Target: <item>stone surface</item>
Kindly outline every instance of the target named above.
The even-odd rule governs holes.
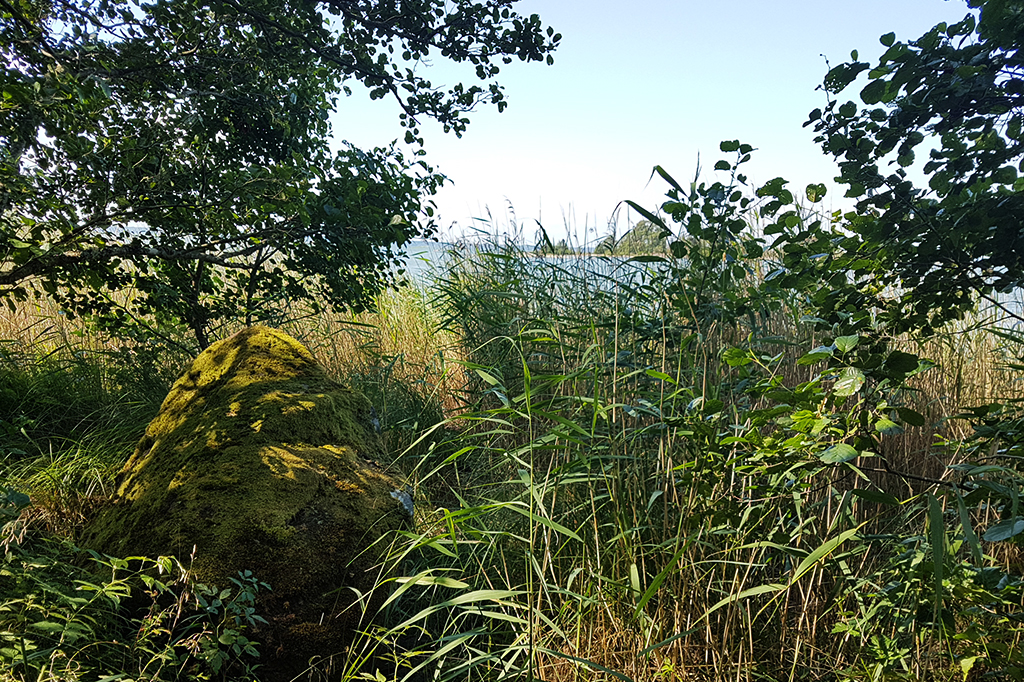
[[[371,408],[363,396],[330,380],[305,348],[285,333],[256,326],[210,346],[176,382],[121,475],[115,503],[103,511],[89,529],[85,544],[114,556],[174,554],[186,562],[196,548],[192,568],[198,581],[225,587],[238,571],[248,569],[272,587],[258,602],[258,612],[270,621],[257,635],[262,642],[261,679],[286,679],[302,671],[308,658],[339,652],[350,640],[361,614],[350,587],[365,593],[376,581],[382,535],[407,523],[408,515],[401,501],[391,494],[402,485],[371,462],[376,455],[377,439],[369,425]]]

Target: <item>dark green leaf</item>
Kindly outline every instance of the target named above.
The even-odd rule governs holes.
[[[902,407],[898,407],[896,410],[900,419],[911,426],[920,427],[925,425],[926,421],[924,416],[918,412],[910,408]]]
[[[981,566],[983,561],[983,553],[979,542],[973,528],[973,524],[963,498],[958,490],[954,488],[958,506],[958,512],[965,540],[969,547],[976,566]]]
[[[877,79],[871,81],[868,85],[863,88],[860,94],[863,102],[870,105],[878,103],[882,101],[886,93],[887,85],[887,81],[881,79]]]
[[[919,359],[917,355],[896,350],[890,353],[885,362],[885,367],[889,370],[896,373],[905,374],[913,371],[917,369],[919,365]]]
[[[805,191],[807,199],[812,203],[818,203],[826,196],[827,190],[824,184],[808,184]]]
[[[841,463],[851,461],[859,456],[859,452],[853,447],[845,443],[841,443],[828,448],[819,455],[819,459],[823,462],[828,463]]]
[[[940,606],[942,601],[945,560],[945,526],[943,520],[943,512],[940,501],[931,493],[927,494],[928,503],[929,537],[932,550],[933,568],[933,592],[936,611]]]
[[[984,540],[990,542],[995,542],[1007,540],[1018,535],[1024,531],[1024,518],[1018,517],[1004,520],[990,526],[983,535]]]

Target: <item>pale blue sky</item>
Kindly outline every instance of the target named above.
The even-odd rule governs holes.
[[[523,0],[514,6],[522,14],[535,13],[564,36],[553,66],[516,63],[504,68],[498,82],[504,84],[510,107],[500,115],[492,106],[476,111],[463,138],[443,134],[438,126],[423,125],[429,161],[452,180],[436,197],[441,225],[457,235],[466,231],[488,208],[503,223],[509,202],[522,224],[539,218],[554,238],[564,236],[567,222],[581,238],[585,226],[602,234],[618,202],[629,198],[654,210],[667,187],[659,178],[648,182],[653,166],[660,164],[680,181],[692,179],[699,153],[706,177],[720,155],[718,142],[737,138],[758,148],[747,171],[754,183],[782,175],[800,190],[810,182],[826,182],[835,205],[846,206],[830,184],[836,168],[814,144],[811,129],[801,127],[809,111],[825,104],[824,94],[815,90],[826,71],[825,56],[835,66],[857,48],[863,61],[882,53],[879,36],[893,30],[899,39],[914,39],[940,21],[958,21],[968,12],[963,0],[720,0],[713,2],[654,0],[611,1],[607,0]],[[397,105],[387,100],[372,102],[359,92],[341,101],[333,120],[336,137],[364,147],[383,145],[400,136]],[[428,77],[436,84],[473,81],[472,75],[442,64],[440,58]]]

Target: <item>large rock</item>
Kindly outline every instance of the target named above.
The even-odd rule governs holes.
[[[186,561],[195,552],[192,568],[198,581],[225,587],[240,570],[250,570],[273,590],[261,597],[258,610],[270,623],[257,635],[263,641],[261,678],[283,680],[302,670],[308,658],[339,652],[350,640],[361,610],[353,604],[354,588],[364,594],[375,581],[382,549],[374,546],[384,533],[407,522],[408,513],[393,492],[401,485],[372,463],[377,441],[369,425],[371,409],[364,397],[330,380],[305,348],[285,333],[255,326],[209,347],[176,382],[121,475],[115,503],[100,514],[88,533],[85,544],[116,556],[173,554]]]

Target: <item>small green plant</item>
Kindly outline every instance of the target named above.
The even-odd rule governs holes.
[[[138,634],[132,646],[138,659],[145,660],[148,655],[147,667],[156,666],[153,674],[157,676],[165,669],[196,676],[227,680],[238,674],[250,679],[258,667],[258,644],[244,634],[267,620],[256,614],[256,597],[260,591],[269,589],[269,585],[257,580],[250,571],[241,571],[237,578],[230,578],[231,586],[224,589],[190,581],[189,573],[172,557],[161,557],[154,562],[162,579],[140,569],[136,574],[151,602],[145,616],[137,619],[139,624]],[[150,562],[136,558],[122,560],[92,554],[97,564],[110,570],[113,575],[130,567],[133,562],[140,561],[143,566]],[[101,590],[102,586],[89,585],[85,588]]]
[[[188,570],[172,557],[120,559],[82,551],[65,541],[43,538],[26,538],[11,510],[26,505],[25,497],[8,491],[3,505],[5,550],[0,565],[0,665],[16,682],[96,676],[111,679],[175,680],[180,679],[230,679],[237,675],[252,676],[257,667],[258,648],[248,635],[255,625],[266,622],[255,612],[256,595],[269,587],[247,572],[240,573],[224,590],[194,582]],[[91,559],[92,569],[82,568],[83,558]]]

